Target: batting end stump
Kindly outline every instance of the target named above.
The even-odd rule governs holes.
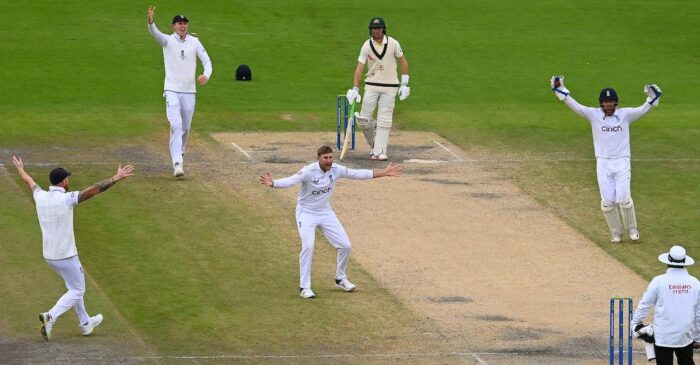
[[[337,149],[340,150],[342,145],[342,141],[344,140],[347,129],[349,117],[349,104],[345,95],[337,95],[337,120],[336,129],[337,133],[336,144]],[[352,119],[351,146],[351,150],[355,150],[355,119],[353,114]],[[340,137],[342,132],[342,138]]]

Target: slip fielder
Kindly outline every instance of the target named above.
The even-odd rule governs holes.
[[[597,178],[601,199],[601,208],[611,232],[611,242],[617,243],[622,241],[623,228],[620,219],[620,211],[622,216],[622,220],[631,240],[635,241],[639,240],[639,236],[634,205],[631,195],[630,135],[629,130],[631,123],[643,116],[659,103],[661,92],[660,88],[653,84],[644,87],[647,98],[644,104],[635,108],[618,108],[618,97],[616,91],[611,88],[605,88],[600,92],[598,108],[582,106],[571,97],[569,91],[564,85],[564,76],[553,76],[550,81],[552,89],[557,97],[576,113],[585,118],[591,123],[597,168]]]
[[[311,271],[316,227],[320,229],[333,247],[337,248],[337,268],[335,276],[335,287],[348,292],[355,290],[356,286],[347,279],[346,270],[351,251],[351,243],[343,227],[337,218],[329,203],[331,197],[338,179],[344,178],[357,179],[369,179],[390,176],[400,176],[402,172],[402,166],[390,164],[383,170],[351,169],[333,162],[334,157],[332,148],[328,146],[323,146],[317,150],[317,157],[318,161],[303,167],[300,171],[290,177],[274,180],[269,172],[262,175],[259,182],[266,186],[276,188],[287,188],[301,183],[301,187],[297,201],[296,214],[297,227],[301,239],[300,268],[300,296],[304,298],[312,298],[316,296],[311,288]]]

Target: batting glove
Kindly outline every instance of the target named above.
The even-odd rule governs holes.
[[[406,99],[410,94],[410,87],[408,87],[409,77],[409,75],[405,74],[402,77],[401,81],[401,85],[398,92],[399,96],[399,99],[402,101]]]
[[[662,94],[661,90],[658,86],[654,84],[649,84],[651,85],[645,85],[644,90],[644,91],[647,95],[647,97],[646,102],[653,106],[658,106],[659,100]]]
[[[348,103],[353,104],[351,103],[358,102],[358,104],[361,100],[361,97],[359,93],[359,88],[357,87],[352,87],[354,88],[348,90],[346,94],[346,98],[348,102]]]
[[[564,77],[562,76],[553,76],[550,80],[551,86],[553,91],[554,91],[556,96],[562,101],[570,94],[569,90],[564,86]]]

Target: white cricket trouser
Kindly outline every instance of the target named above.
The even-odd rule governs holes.
[[[83,270],[81,264],[77,255],[72,257],[60,260],[46,260],[49,266],[53,268],[63,279],[68,290],[48,312],[54,320],[73,307],[75,310],[80,324],[84,324],[88,322],[89,316],[85,308],[83,297],[85,292],[85,282]]]
[[[631,197],[631,171],[630,158],[623,158],[610,159],[604,158],[597,158],[597,177],[601,199],[613,203],[620,203]]]
[[[374,142],[373,155],[383,154],[387,154],[389,136],[389,132],[393,122],[393,112],[395,105],[396,92],[376,92],[366,91],[362,100],[362,108],[360,114],[362,118],[370,119],[378,104],[377,113],[377,130]]]
[[[195,108],[196,94],[192,93],[181,93],[169,91],[165,91],[164,95],[166,99],[166,112],[167,118],[170,124],[170,140],[169,144],[172,161],[174,163],[182,163],[188,137]]]
[[[344,229],[333,211],[329,209],[319,213],[310,213],[297,210],[296,215],[297,225],[302,244],[299,262],[300,264],[300,288],[311,288],[311,271],[315,239],[315,231],[317,227],[321,230],[332,246],[338,250],[337,255],[337,267],[335,279],[346,279],[346,270],[351,251],[351,244],[347,235]]]

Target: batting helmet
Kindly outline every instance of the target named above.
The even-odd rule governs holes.
[[[384,30],[384,34],[388,33],[387,32],[386,25],[384,19],[381,17],[375,17],[370,20],[369,27],[368,26],[369,30],[370,37],[372,34],[372,29],[375,28],[383,28]]]
[[[616,92],[613,88],[603,88],[605,89],[601,90],[599,98],[599,102],[601,103],[604,101],[613,101],[618,102],[618,96]]]
[[[252,79],[252,72],[248,65],[242,64],[241,63],[236,70],[235,75],[236,80],[241,81],[251,81]]]

